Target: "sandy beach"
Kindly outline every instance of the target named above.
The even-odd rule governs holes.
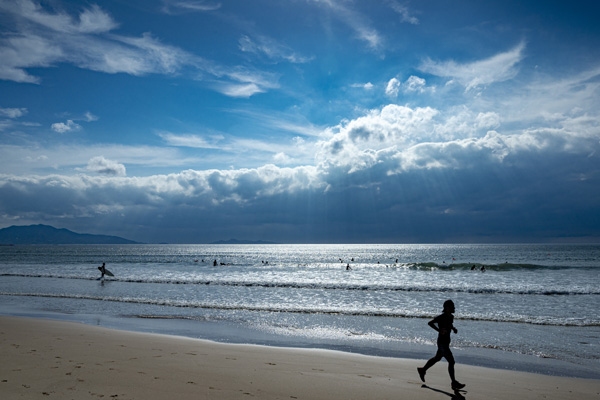
[[[118,399],[244,399],[254,397],[264,399],[442,399],[448,398],[495,399],[600,399],[600,381],[558,377],[466,366],[457,364],[457,378],[468,386],[456,393],[450,389],[445,363],[438,364],[428,372],[426,385],[420,381],[415,369],[425,361],[367,356],[325,350],[295,349],[245,345],[223,344],[189,338],[114,330],[69,322],[0,316],[0,340],[3,360],[0,366],[0,394],[3,399],[91,399],[95,398]]]

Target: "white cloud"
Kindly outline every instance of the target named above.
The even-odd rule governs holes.
[[[434,138],[436,134],[434,117],[440,112],[430,107],[412,109],[408,107],[391,104],[379,110],[372,110],[366,115],[350,121],[345,121],[341,124],[329,130],[331,134],[330,139],[319,142],[320,151],[317,158],[319,162],[348,165],[355,164],[357,159],[366,156],[370,158],[377,152],[391,148],[404,148],[416,142]]]
[[[215,89],[226,96],[240,98],[248,98],[256,94],[265,92],[265,90],[261,88],[255,83],[248,83],[244,84],[225,82],[216,85]]]
[[[355,31],[359,39],[366,43],[369,48],[376,51],[381,51],[383,44],[383,39],[379,33],[375,28],[371,27],[371,23],[361,14],[347,7],[339,1],[333,0],[311,0],[316,3],[321,4],[329,8],[338,18]]]
[[[148,73],[156,73],[173,74],[177,72],[186,65],[198,65],[202,61],[197,57],[176,47],[163,44],[157,39],[153,38],[150,33],[145,33],[140,37],[132,37],[112,35],[116,40],[127,45],[127,47],[115,46],[114,43],[105,48],[105,54],[91,54],[90,61],[94,63],[99,63],[99,67],[95,67],[105,72],[126,72],[135,75],[142,75]],[[87,68],[94,69],[94,65],[86,65]],[[102,62],[101,56],[105,56],[106,62]]]
[[[599,118],[598,108],[600,83],[600,68],[596,67],[558,79],[546,77],[539,78],[520,88],[516,95],[494,99],[496,107],[503,110],[503,120],[511,122],[533,124],[541,123],[543,125],[567,120],[577,116],[587,115],[593,118]],[[588,132],[588,128],[581,126],[582,132]]]
[[[118,27],[118,25],[112,18],[112,17],[102,10],[99,6],[94,4],[90,8],[83,11],[79,16],[80,20],[77,29],[78,32],[85,33],[99,33],[108,32]]]
[[[27,73],[24,69],[34,67],[46,67],[63,58],[64,52],[62,48],[58,46],[50,40],[30,33],[26,33],[20,36],[11,36],[0,40],[0,79],[10,80],[21,83],[40,83],[40,79]]]
[[[399,93],[401,82],[396,78],[391,78],[387,85],[385,92],[387,96],[392,97],[397,97]]]
[[[269,59],[275,62],[286,61],[292,63],[307,63],[313,59],[310,57],[306,57],[296,54],[293,50],[271,38],[261,35],[253,39],[246,35],[243,35],[239,40],[239,47],[241,51],[260,55],[264,55]]]
[[[274,162],[278,164],[282,164],[284,165],[292,163],[292,161],[290,157],[286,154],[284,152],[280,152],[276,154],[273,157]]]
[[[500,125],[500,116],[495,112],[488,112],[484,113],[480,112],[477,116],[475,120],[475,124],[476,128],[487,129],[497,129]]]
[[[88,163],[87,168],[88,171],[97,173],[98,174],[113,176],[125,176],[127,173],[124,165],[112,160],[108,160],[102,156],[92,158]]]
[[[9,174],[32,175],[51,172],[68,175],[85,167],[91,158],[101,154],[110,159],[117,159],[121,162],[134,167],[142,167],[146,169],[157,168],[174,168],[178,170],[191,165],[203,165],[206,157],[200,158],[193,156],[187,156],[174,147],[130,146],[113,144],[89,146],[81,145],[70,145],[35,143],[31,143],[27,146],[0,144],[0,158],[3,162],[3,172]],[[209,157],[206,163],[210,164],[213,161]],[[35,163],[29,163],[33,160],[39,160]]]
[[[0,41],[0,55],[3,61],[0,65],[0,78],[18,82],[39,83],[40,79],[29,74],[26,69],[36,67],[48,67],[60,62],[69,62],[79,67],[109,73],[126,73],[134,75],[141,75],[149,73],[175,73],[186,65],[198,66],[203,61],[180,49],[162,44],[147,33],[138,38],[110,34],[118,25],[110,16],[99,7],[95,5],[81,13],[78,21],[63,13],[52,13],[28,0],[21,0],[14,3],[2,2],[0,7],[13,15],[15,19],[27,19],[31,24],[20,25],[18,32]]]
[[[238,114],[250,119],[253,123],[278,132],[282,131],[301,135],[318,137],[322,136],[324,129],[311,123],[303,116],[295,113],[293,114],[283,113],[271,110],[269,113],[253,111],[245,108],[243,109],[239,109],[229,110],[233,113]]]
[[[51,127],[53,131],[60,133],[64,133],[81,129],[81,126],[73,121],[74,120],[67,120],[66,124],[62,122],[52,124]]]
[[[394,0],[389,0],[390,7],[397,13],[401,16],[401,21],[409,23],[415,25],[419,24],[419,19],[412,15],[409,9],[405,4],[401,4]]]
[[[415,76],[410,76],[407,80],[404,85],[405,91],[410,92],[416,92],[423,93],[425,90],[426,83],[425,79]]]
[[[168,132],[162,132],[157,134],[170,146],[183,147],[199,148],[212,149],[217,149],[218,147],[215,143],[224,139],[223,136],[217,136],[213,135],[208,138],[208,140],[204,137],[198,135],[188,134],[181,135],[175,134]]]
[[[83,120],[87,122],[93,122],[98,120],[99,118],[90,112],[86,112],[84,115]]]
[[[227,81],[221,80],[217,80],[213,85],[215,90],[227,96],[242,98],[248,98],[258,93],[264,93],[271,89],[279,88],[278,77],[276,74],[260,71],[243,67],[236,67],[230,68],[224,67],[218,68],[212,67],[211,71],[216,77],[229,79]]]
[[[138,37],[122,35],[113,32],[119,26],[110,15],[95,5],[80,13],[78,20],[66,14],[48,11],[29,0],[19,0],[14,3],[0,2],[0,8],[12,16],[14,20],[28,20],[29,24],[18,24],[16,32],[0,40],[0,78],[22,83],[41,83],[39,77],[30,74],[27,69],[51,67],[59,63],[70,63],[80,68],[112,74],[122,73],[138,76],[153,74],[178,75],[184,72],[198,80],[217,81],[212,87],[227,96],[244,98],[273,89],[279,88],[278,77],[274,74],[237,66],[228,66],[209,61],[177,47],[165,44],[147,32]],[[305,62],[309,60],[292,52],[286,47],[265,39],[265,44],[260,47],[260,51],[272,57],[294,62]],[[184,1],[168,3],[173,7],[199,10],[205,7],[214,9],[214,3]]]
[[[423,62],[419,68],[421,71],[442,77],[446,77],[458,82],[465,87],[465,91],[512,79],[518,72],[517,64],[523,59],[524,55],[525,43],[522,42],[512,49],[506,52],[498,54],[486,59],[468,63],[459,63],[455,61],[436,62],[429,59]]]
[[[356,88],[362,88],[362,89],[370,91],[371,90],[375,87],[374,86],[371,82],[366,82],[368,83],[356,83],[351,85],[351,87]]]
[[[24,115],[28,112],[27,108],[4,108],[0,107],[0,116],[9,118],[13,119],[18,118]]]
[[[94,172],[100,174],[112,176],[126,176],[126,169],[124,165],[111,160],[106,159],[102,156],[98,156],[89,160],[87,167],[87,171]]]
[[[385,93],[389,97],[394,98],[398,97],[401,90],[406,94],[417,93],[422,94],[426,92],[434,93],[436,89],[435,86],[427,87],[426,80],[415,75],[411,75],[403,84],[397,77],[391,78],[387,85]]]
[[[94,33],[107,32],[115,28],[119,25],[106,13],[97,5],[92,5],[91,8],[84,10],[79,17],[79,21],[74,21],[69,15],[62,13],[51,14],[44,11],[40,5],[36,4],[29,0],[22,0],[14,2],[1,2],[0,7],[6,10],[17,14],[21,17],[48,28],[54,31],[68,33]]]
[[[163,0],[164,5],[163,12],[174,15],[187,12],[204,12],[213,11],[217,10],[221,8],[221,3],[212,1],[198,0]]]

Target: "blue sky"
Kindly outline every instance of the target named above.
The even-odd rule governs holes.
[[[506,1],[296,0],[268,1],[164,0],[66,1],[0,0],[0,227],[44,223],[81,232],[118,235],[144,242],[201,243],[233,238],[293,243],[513,242],[526,241],[590,242],[600,240],[600,4],[595,1]]]

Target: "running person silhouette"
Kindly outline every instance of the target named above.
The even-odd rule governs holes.
[[[438,349],[436,355],[432,358],[428,360],[425,366],[421,368],[417,368],[420,377],[423,382],[425,382],[425,375],[427,370],[443,358],[445,358],[448,362],[448,370],[451,380],[451,386],[453,390],[458,390],[463,388],[466,386],[455,379],[455,373],[454,369],[455,361],[452,353],[450,349],[450,334],[452,330],[457,335],[457,330],[453,325],[454,316],[452,315],[455,311],[455,306],[451,299],[444,302],[443,309],[443,313],[436,317],[427,324],[439,333],[437,341]]]

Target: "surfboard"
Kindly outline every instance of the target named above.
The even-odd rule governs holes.
[[[105,275],[109,276],[114,277],[114,274],[112,272],[105,268],[104,271]],[[102,267],[98,267],[98,270],[102,271]]]

